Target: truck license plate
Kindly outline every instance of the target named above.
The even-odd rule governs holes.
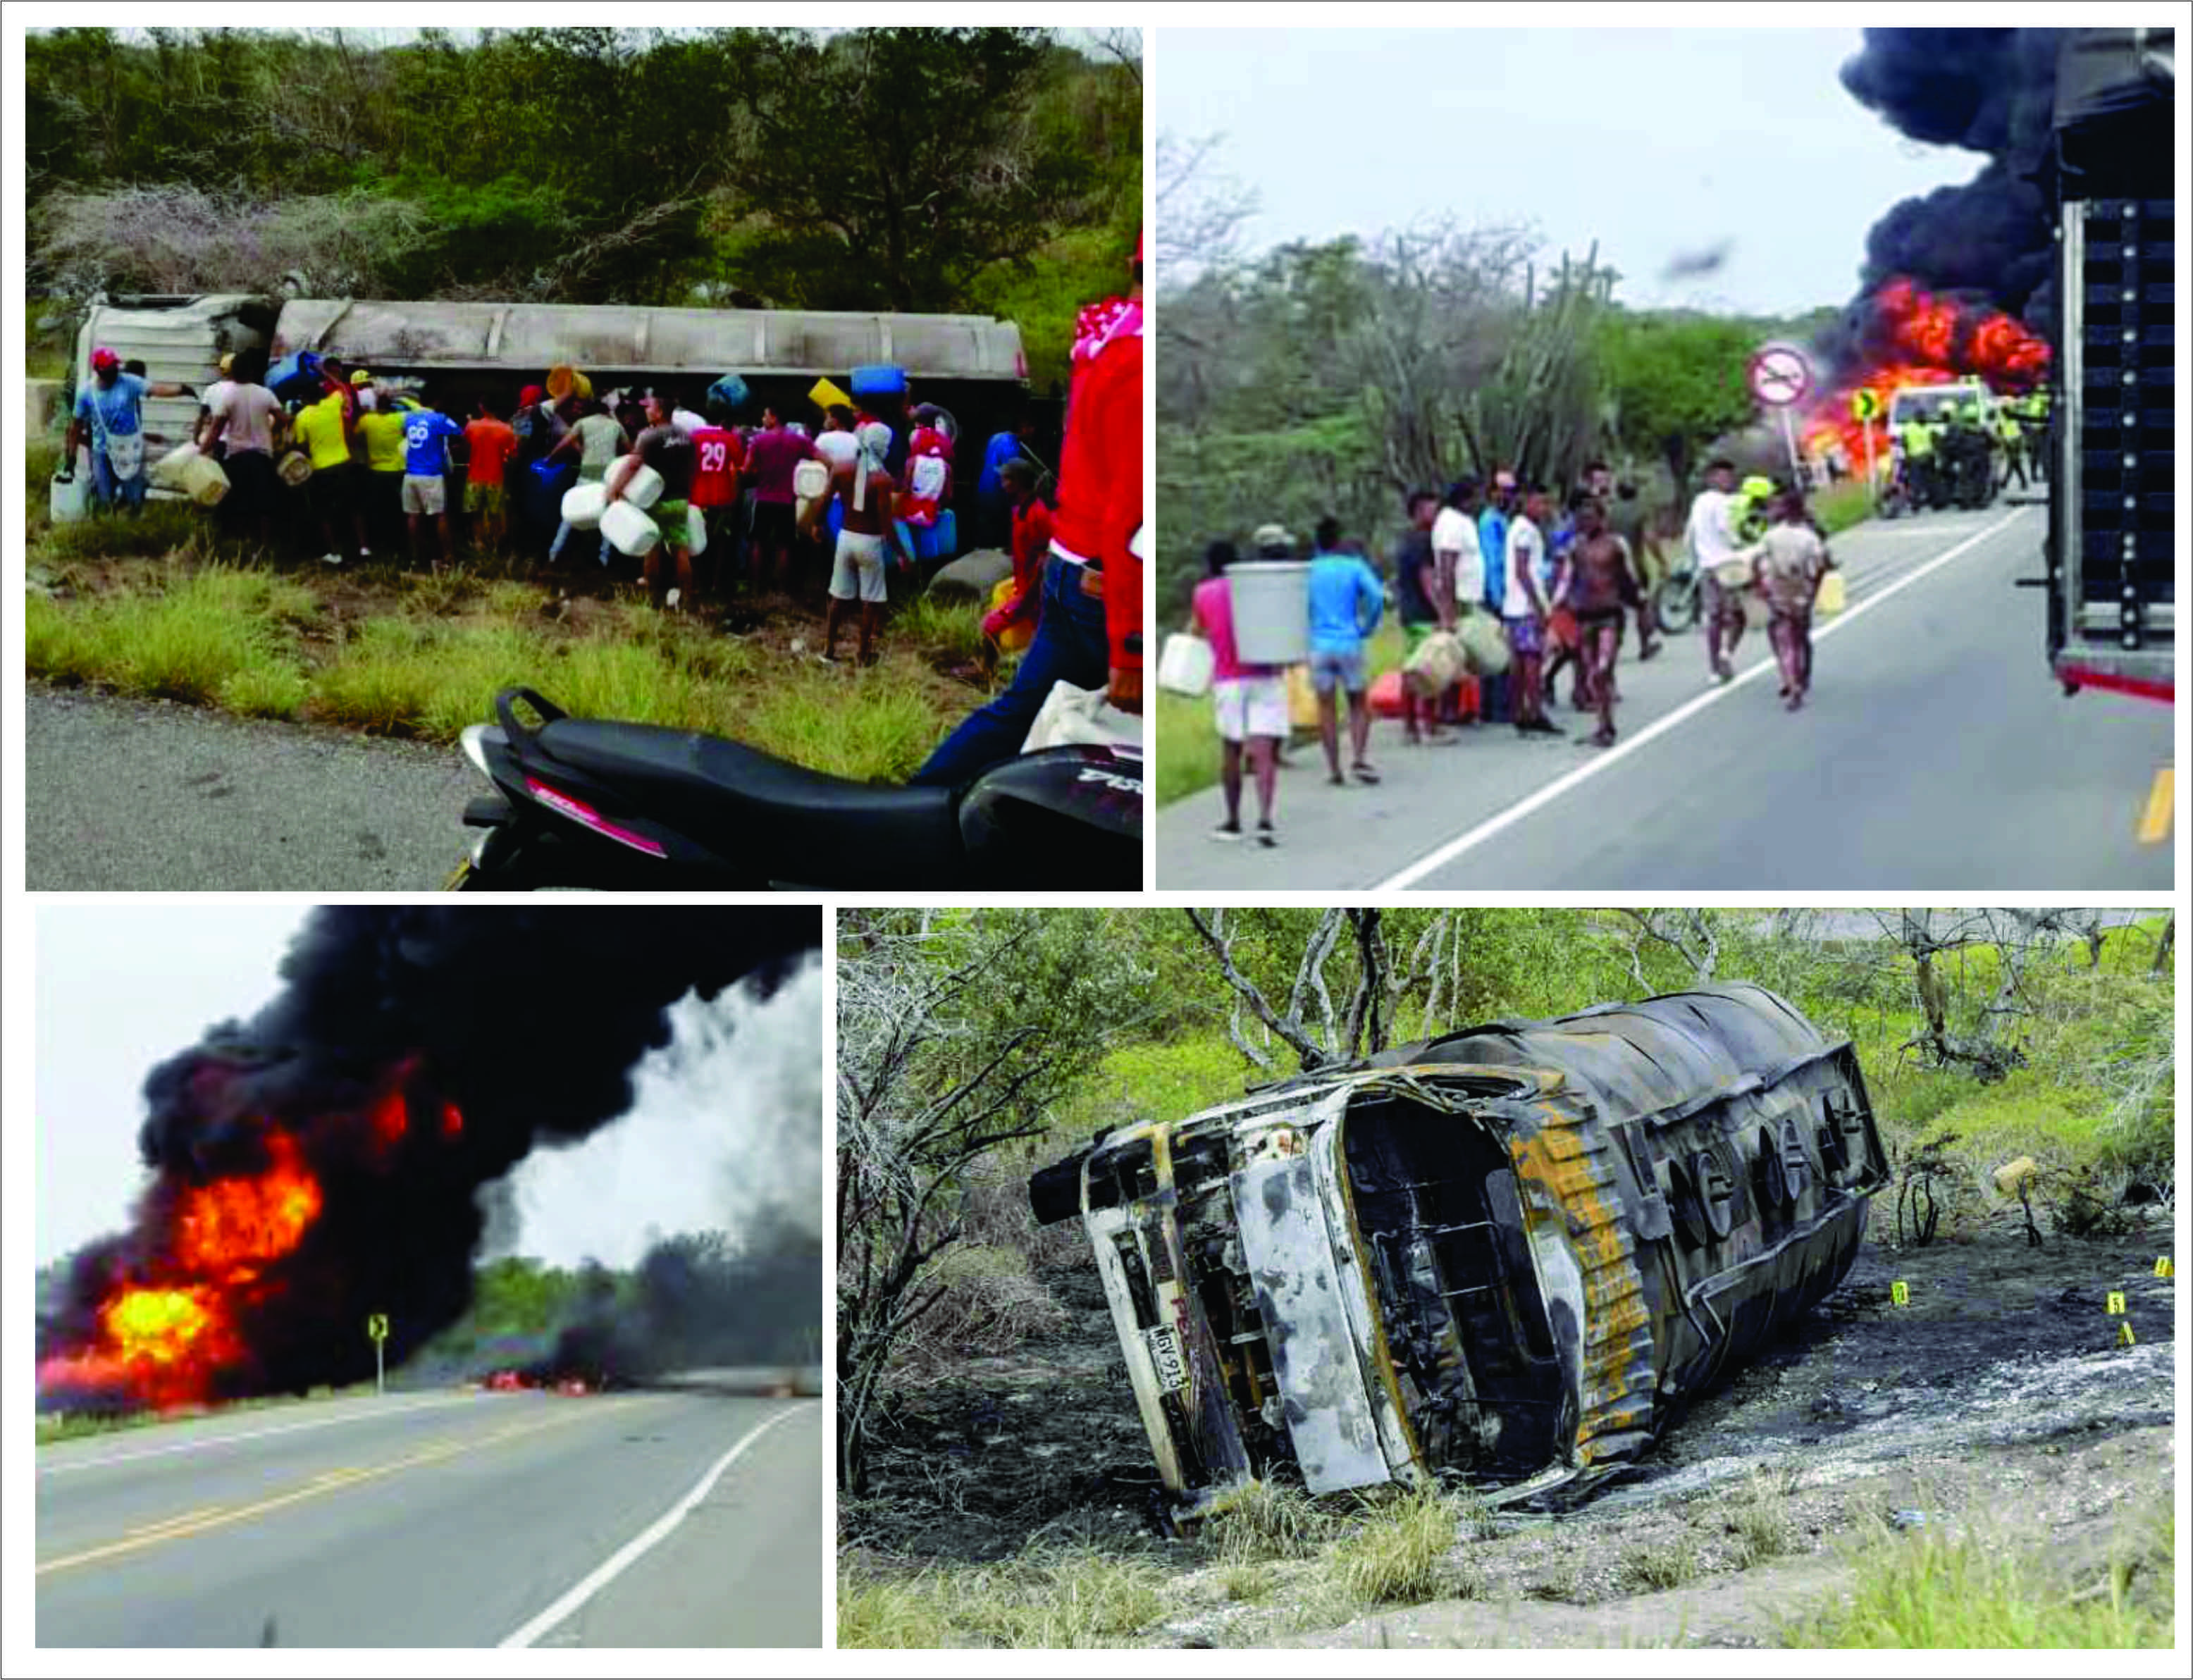
[[[1158,1326],[1143,1330],[1145,1345],[1160,1387],[1168,1391],[1182,1390],[1188,1386],[1188,1372],[1177,1332],[1171,1327]]]

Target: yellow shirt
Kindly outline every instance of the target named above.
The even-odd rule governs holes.
[[[351,457],[343,429],[341,400],[338,394],[334,394],[302,410],[295,418],[293,429],[296,439],[306,448],[314,470],[339,467],[348,462]]]
[[[383,411],[378,409],[361,414],[356,423],[356,432],[365,444],[369,468],[375,473],[403,473],[405,469],[404,414],[395,410]]]

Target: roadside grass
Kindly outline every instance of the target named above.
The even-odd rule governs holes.
[[[1351,1597],[1365,1605],[1406,1604],[1423,1602],[1456,1586],[1445,1563],[1457,1539],[1457,1512],[1451,1502],[1432,1488],[1416,1488],[1382,1504],[1356,1531],[1333,1545],[1329,1557],[1337,1582]]]
[[[1710,1509],[1729,1537],[1732,1561],[1738,1569],[1747,1569],[1785,1556],[1798,1547],[1784,1482],[1763,1472],[1755,1472],[1739,1488],[1720,1498]]]
[[[2173,1644],[2174,1522],[2167,1492],[2127,1514],[2109,1558],[2068,1579],[2051,1564],[2044,1550],[1982,1524],[1949,1533],[1930,1528],[1901,1534],[1873,1516],[1843,1547],[1857,1574],[1844,1599],[1781,1625],[1785,1645],[1819,1648],[2127,1648]]]
[[[489,720],[497,690],[523,683],[575,714],[719,733],[818,770],[856,779],[903,779],[985,693],[933,668],[965,664],[958,650],[981,641],[978,616],[912,604],[896,617],[877,665],[863,671],[789,652],[787,635],[725,637],[699,620],[667,619],[633,599],[558,604],[495,561],[455,565],[437,576],[380,566],[296,576],[232,560],[190,507],[156,503],[140,519],[87,521],[46,530],[32,546],[37,582],[26,593],[26,673],[32,677],[437,743],[451,742],[467,724]]]
[[[1626,1587],[1639,1593],[1663,1591],[1686,1585],[1700,1574],[1701,1560],[1696,1539],[1686,1534],[1675,1535],[1663,1541],[1630,1546],[1623,1555],[1617,1564],[1617,1579]]]
[[[1165,1608],[1165,1574],[1144,1559],[1119,1558],[1085,1548],[1032,1552],[1004,1563],[950,1571],[925,1570],[911,1577],[882,1580],[853,1567],[841,1567],[837,1596],[839,1645],[846,1648],[971,1647],[1018,1648],[1079,1648],[1119,1643],[1156,1620]]]
[[[924,593],[892,614],[889,621],[890,633],[912,639],[951,661],[977,664],[986,663],[991,645],[981,628],[984,611],[974,603],[940,603]]]
[[[1343,1529],[1343,1524],[1306,1493],[1292,1486],[1252,1479],[1222,1492],[1205,1515],[1203,1538],[1216,1549],[1220,1563],[1229,1568],[1311,1557]]]
[[[74,682],[98,681],[131,695],[226,706],[261,714],[293,715],[301,701],[302,672],[283,628],[304,610],[310,598],[297,588],[268,574],[213,567],[186,573],[163,569],[137,584],[70,608],[39,594],[26,598],[26,665],[29,674]]]
[[[1811,494],[1807,499],[1809,509],[1831,537],[1872,518],[1872,508],[1868,488],[1862,477],[1847,479]]]
[[[152,1410],[119,1414],[42,1413],[37,1417],[37,1445],[43,1446],[72,1439],[129,1431],[184,1419],[278,1408],[304,1403],[358,1396],[375,1391],[370,1383],[341,1386],[319,1385],[303,1394],[259,1397],[169,1411]]]

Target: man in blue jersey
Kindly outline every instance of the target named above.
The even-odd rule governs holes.
[[[1383,589],[1377,576],[1360,556],[1340,549],[1341,529],[1337,519],[1327,515],[1316,523],[1308,579],[1310,668],[1331,784],[1346,786],[1339,754],[1337,698],[1340,690],[1347,692],[1353,769],[1359,782],[1375,784],[1380,777],[1367,756],[1370,715],[1365,642],[1377,628],[1383,611]]]
[[[447,505],[448,440],[463,436],[465,429],[438,410],[421,406],[406,416],[404,427],[404,473],[400,501],[406,519],[411,562],[418,563],[423,524],[431,519],[437,523],[440,544],[435,564],[438,571],[440,556],[455,554]]]

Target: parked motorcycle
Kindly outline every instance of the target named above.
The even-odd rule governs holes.
[[[882,786],[832,777],[719,737],[660,726],[573,718],[534,691],[520,686],[496,696],[496,725],[472,725],[461,735],[463,754],[494,788],[468,803],[463,822],[481,831],[445,886],[453,891],[1045,890],[1138,891],[1142,884],[1142,760],[1135,750],[1082,744],[1026,754],[991,768],[963,788]],[[530,728],[519,720],[519,705],[541,720]]]
[[[1678,636],[1690,630],[1698,622],[1703,596],[1697,566],[1686,559],[1681,567],[1662,581],[1654,594],[1653,609],[1658,628],[1667,635]]]

